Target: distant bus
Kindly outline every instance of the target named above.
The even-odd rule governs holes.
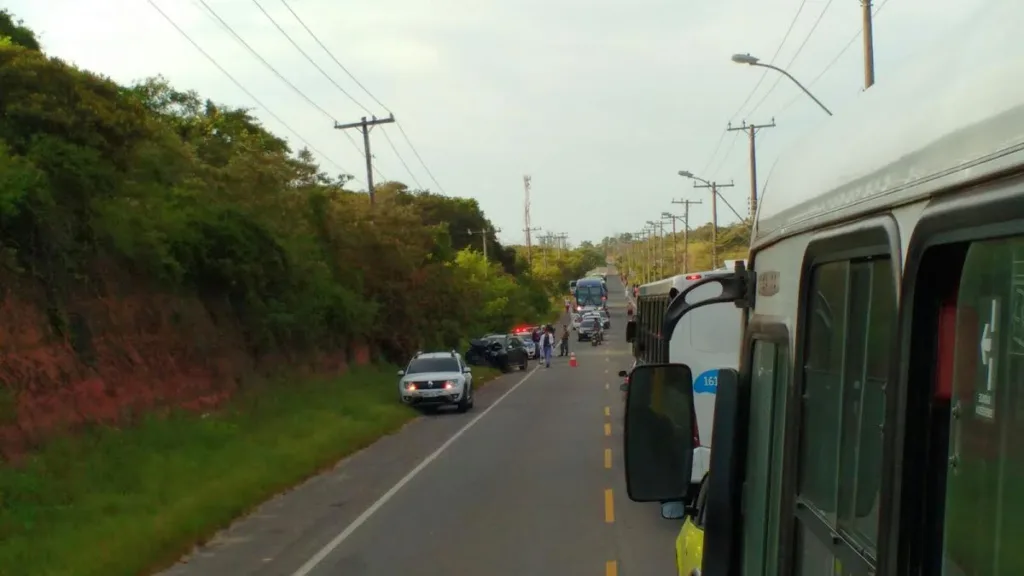
[[[589,277],[577,280],[574,292],[577,311],[587,306],[604,307],[606,303],[608,293],[606,284],[601,277]]]

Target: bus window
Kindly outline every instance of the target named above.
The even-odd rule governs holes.
[[[1024,452],[1020,441],[1024,430],[1024,404],[1021,393],[1024,386],[1024,238],[974,242],[967,252],[957,298],[956,340],[954,354],[949,470],[946,481],[943,564],[946,573],[981,574],[991,575],[1024,573],[1024,555],[1017,539],[1024,529]]]
[[[797,558],[801,574],[831,573],[837,564],[829,550],[833,534],[839,535],[835,544],[849,549],[851,558],[860,549],[873,556],[876,548],[886,382],[896,312],[895,285],[889,258],[876,258],[867,260],[841,261],[816,266],[812,271],[805,341],[804,387],[799,430]]]

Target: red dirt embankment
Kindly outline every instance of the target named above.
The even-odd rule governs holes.
[[[0,295],[0,459],[13,460],[49,437],[73,427],[93,423],[112,425],[128,424],[147,413],[173,407],[203,412],[221,405],[251,374],[288,367],[307,373],[336,373],[345,371],[350,357],[357,366],[371,360],[367,347],[354,347],[351,353],[322,354],[300,361],[280,356],[255,359],[248,353],[244,340],[228,314],[217,314],[198,299],[152,294],[121,297],[83,299],[72,303],[58,316],[10,291]]]

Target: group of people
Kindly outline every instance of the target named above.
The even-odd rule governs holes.
[[[531,338],[537,348],[538,352],[537,356],[540,362],[544,363],[546,368],[550,368],[556,337],[554,327],[550,324],[540,328],[536,329],[532,334]],[[561,335],[559,341],[559,356],[569,356],[569,329],[567,325],[563,325]]]

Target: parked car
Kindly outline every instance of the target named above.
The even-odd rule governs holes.
[[[473,391],[471,370],[458,353],[453,350],[449,352],[420,352],[415,355],[404,370],[398,371],[400,400],[404,403],[422,410],[431,410],[441,406],[455,405],[459,412],[464,412],[473,407]]]
[[[526,370],[529,364],[529,356],[520,336],[513,334],[491,334],[479,339],[471,340],[469,349],[466,354],[471,363],[479,365],[486,364],[507,372],[515,368]]]
[[[527,353],[528,359],[536,359],[538,354],[537,345],[532,340],[531,334],[515,334],[520,340]]]
[[[577,331],[582,319],[582,314],[574,313],[571,318],[570,324],[573,331]]]

